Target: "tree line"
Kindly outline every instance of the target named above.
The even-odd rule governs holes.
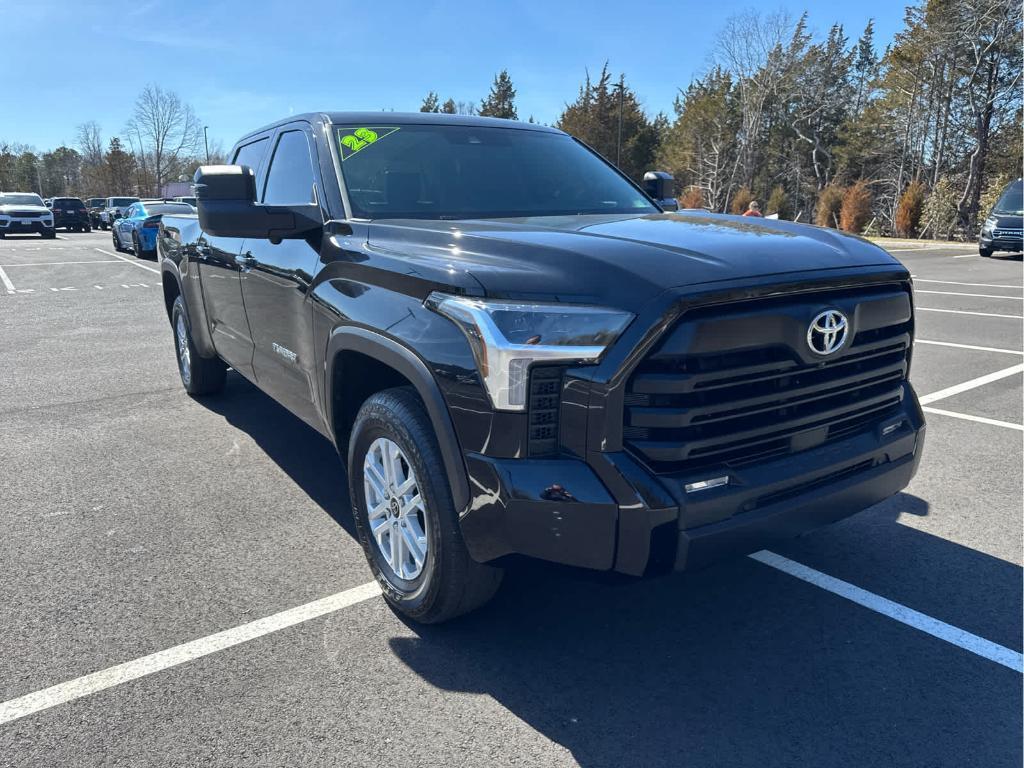
[[[204,130],[193,109],[175,93],[153,84],[144,88],[135,101],[131,117],[120,134],[105,139],[98,122],[90,121],[77,126],[75,146],[60,146],[53,150],[40,153],[28,145],[0,140],[0,191],[33,191],[45,197],[68,196],[88,197],[114,195],[160,196],[165,184],[182,179],[190,180],[196,168],[207,160]],[[208,153],[210,162],[225,162],[220,145],[215,143]]]
[[[566,105],[555,126],[579,137],[637,181],[654,167],[672,172],[682,207],[741,213],[755,197],[766,213],[860,233],[947,238],[976,236],[979,221],[1006,183],[1022,174],[1021,7],[1019,0],[924,0],[906,8],[902,30],[880,52],[871,21],[853,42],[839,23],[818,40],[809,31],[807,13],[795,19],[784,12],[765,14],[747,12],[728,19],[714,43],[712,63],[707,72],[679,91],[672,116],[647,114],[623,75],[613,78],[606,64],[596,79],[587,75],[574,101]],[[508,72],[502,71],[476,113],[515,119],[514,89]],[[438,112],[438,96],[431,92],[420,109]]]
[[[671,171],[682,207],[739,213],[755,198],[765,213],[860,233],[949,238],[975,236],[979,221],[1007,181],[1022,175],[1022,14],[1020,0],[921,0],[906,8],[902,29],[880,51],[871,21],[854,41],[838,23],[820,37],[810,33],[808,15],[747,12],[727,20],[714,42],[709,69],[678,92],[672,115],[648,113],[623,74],[615,78],[606,64],[595,78],[588,74],[554,125],[580,138],[636,180],[654,168]],[[78,127],[77,145],[39,154],[29,147],[0,143],[0,189],[31,189],[45,195],[118,193],[157,194],[166,181],[189,176],[206,156],[202,129],[191,107],[155,84],[144,89],[123,132],[104,142],[94,121]],[[420,105],[420,111],[519,119],[513,78],[503,69],[481,101],[460,101],[431,90]],[[219,145],[210,152],[213,162],[224,161]]]

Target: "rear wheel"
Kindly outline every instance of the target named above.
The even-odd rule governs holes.
[[[357,415],[350,438],[348,468],[351,501],[360,540],[372,571],[391,607],[410,618],[423,623],[439,623],[482,606],[496,593],[501,581],[503,570],[473,561],[463,540],[446,473],[432,425],[418,396],[409,388],[395,388],[375,394],[364,403]]]
[[[200,356],[191,338],[191,328],[182,296],[177,296],[172,308],[171,321],[174,334],[176,353],[181,381],[187,393],[193,396],[216,393],[223,389],[226,376],[226,366],[219,357],[208,358]]]

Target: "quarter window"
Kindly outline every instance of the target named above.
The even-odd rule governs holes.
[[[254,173],[258,173],[261,161],[267,147],[268,139],[264,138],[241,147],[237,151],[233,162],[237,165],[242,165],[250,167]]]
[[[314,176],[307,138],[302,130],[284,132],[280,135],[268,173],[263,203],[275,205],[295,205],[315,203],[314,184]]]

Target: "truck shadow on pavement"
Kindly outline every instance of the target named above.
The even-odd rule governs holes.
[[[438,627],[405,624],[387,641],[394,655],[411,671],[444,692],[485,694],[543,736],[564,747],[582,767],[671,766],[1021,765],[1021,687],[1019,674],[747,558],[739,558],[700,572],[644,581],[621,579],[535,562],[515,562],[494,602],[476,613]],[[914,518],[930,514],[927,501],[901,493],[872,509],[772,550],[990,640],[1019,651],[1022,626],[1021,569],[1016,565],[913,528]],[[309,497],[350,534],[354,535],[341,461],[330,443],[237,375],[231,374],[228,396],[201,401],[251,437]],[[545,762],[558,757],[529,754],[539,743],[472,729],[503,726],[484,715],[467,725],[466,744],[477,743],[493,764]]]
[[[700,572],[625,584],[596,583],[584,574],[533,564],[512,570],[496,600],[482,611],[440,628],[408,625],[411,636],[391,638],[391,649],[411,669],[440,690],[488,695],[535,730],[569,750],[580,766],[660,766],[1021,765],[1020,675],[745,557]],[[775,551],[818,566],[805,552],[831,549],[839,567],[820,564],[820,569],[1019,651],[1021,626],[1020,567],[894,522],[900,514],[927,515],[927,503],[903,494],[860,515]],[[531,764],[510,742],[507,753]],[[876,540],[873,552],[861,549],[866,540]]]

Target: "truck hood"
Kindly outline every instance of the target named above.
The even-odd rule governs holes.
[[[420,257],[424,248],[445,259],[447,267],[470,274],[489,296],[611,303],[616,306],[638,306],[668,288],[788,273],[860,267],[899,265],[895,259],[879,247],[866,240],[827,229],[789,222],[694,212],[656,214],[441,221],[414,220],[374,222],[369,237],[371,244],[406,251],[415,243]]]
[[[2,204],[4,205],[0,205],[0,214],[4,215],[8,215],[15,211],[19,212],[38,213],[52,213],[52,211],[44,206],[31,205]]]

